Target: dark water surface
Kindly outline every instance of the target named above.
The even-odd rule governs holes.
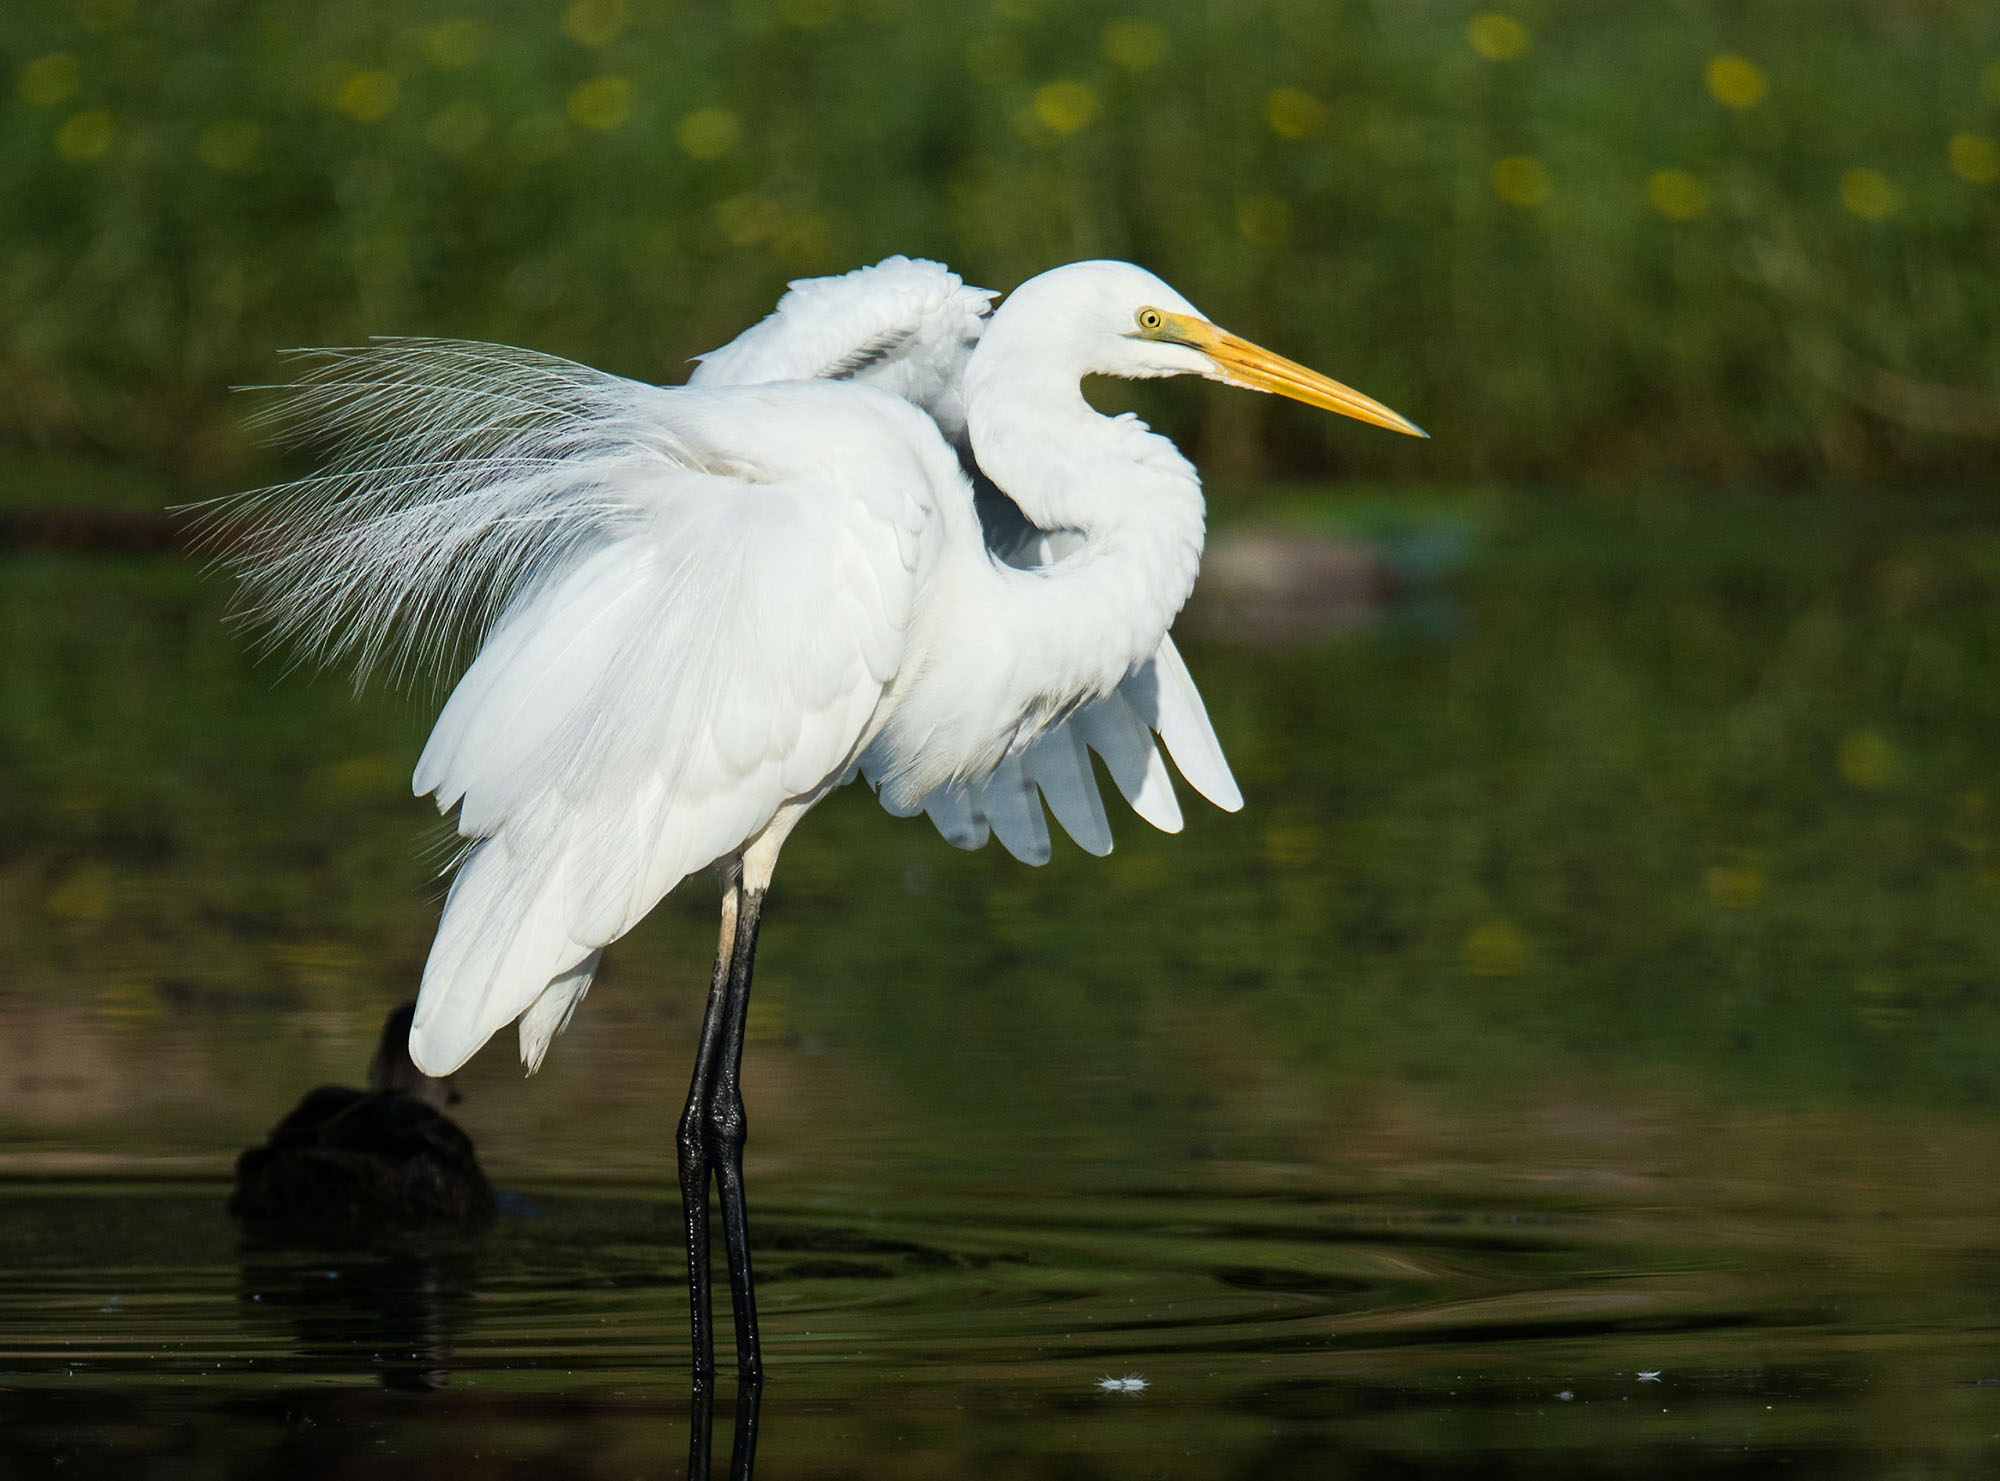
[[[1184,1166],[1197,1183],[1117,1189],[1015,1179],[941,1190],[936,1179],[824,1185],[759,1168],[758,1250],[771,1376],[762,1411],[765,1475],[1310,1476],[1337,1474],[1754,1474],[1785,1460],[1809,1474],[1987,1474],[2000,1455],[1992,1197],[1915,1219],[1907,1176],[1828,1199],[1813,1218],[1784,1210],[1801,1189],[1572,1169],[1545,1187],[1421,1201],[1363,1176],[1342,1186],[1292,1167]],[[519,1190],[485,1238],[347,1255],[242,1251],[212,1181],[11,1185],[0,1290],[0,1454],[10,1472],[117,1475],[202,1473],[675,1475],[687,1442],[672,1206],[655,1193],[546,1185]]]
[[[768,1360],[758,1472],[774,1476],[1192,1477],[1697,1475],[1979,1476],[2000,1465],[2000,526],[1980,497],[1589,498],[1479,493],[1348,504],[1399,593],[1264,620],[1241,590],[1189,615],[1190,657],[1250,802],[1228,817],[1183,794],[1189,828],[1171,839],[1114,813],[1118,852],[1029,870],[991,851],[963,856],[855,792],[823,806],[789,848],[767,920],[748,1052],[749,1178]],[[247,1248],[223,1210],[230,1162],[312,1084],[360,1078],[381,1014],[413,990],[434,921],[440,846],[404,787],[428,704],[256,664],[219,623],[220,590],[173,556],[0,555],[0,1475],[676,1476],[689,1421],[670,1146],[712,940],[713,894],[697,880],[625,941],[540,1076],[523,1082],[503,1039],[473,1063],[457,1110],[503,1197],[485,1235],[344,1253]]]

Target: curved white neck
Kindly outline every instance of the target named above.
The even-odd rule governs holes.
[[[1083,543],[1059,561],[1027,571],[994,565],[1003,623],[1045,672],[1071,685],[1070,701],[1110,691],[1135,666],[1152,657],[1193,586],[1204,539],[1205,512],[1198,476],[1174,445],[1131,415],[1105,417],[1090,408],[1079,385],[1089,366],[1062,363],[1063,356],[1010,354],[1003,323],[996,322],[967,368],[965,383],[969,438],[980,468],[1042,529],[1074,531]]]

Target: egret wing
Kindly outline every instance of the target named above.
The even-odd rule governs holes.
[[[1063,724],[1046,729],[1021,755],[1024,773],[1037,786],[1051,813],[1076,842],[1088,852],[1099,857],[1112,851],[1112,836],[1084,741],[1071,725]]]
[[[294,392],[287,407],[299,432],[347,449],[332,471],[233,511],[263,532],[241,561],[260,613],[327,653],[414,660],[435,656],[410,624],[489,625],[477,656],[443,708],[414,780],[458,813],[465,851],[428,964],[412,1036],[412,1055],[431,1073],[448,1072],[516,1016],[531,1065],[587,987],[598,949],[624,932],[681,878],[742,846],[788,802],[814,796],[849,770],[899,662],[920,565],[933,535],[934,470],[909,446],[930,436],[917,412],[865,389],[793,385],[721,392],[649,387],[547,357],[451,343],[398,342],[326,358]]]
[[[456,1064],[549,992],[572,1002],[588,984],[573,977],[595,951],[625,933],[684,877],[739,849],[788,802],[813,797],[847,770],[899,661],[913,571],[902,565],[897,539],[834,489],[777,485],[702,487],[724,481],[696,474],[694,487],[666,493],[656,529],[593,553],[508,613],[441,716],[415,782],[459,810],[459,829],[475,842],[454,884],[423,981],[412,1051],[426,1067]],[[523,1022],[524,1057],[535,1057],[542,1020],[557,1012],[554,1002]]]
[[[1079,845],[1092,854],[1108,854],[1113,844],[1087,752],[1101,756],[1116,788],[1140,817],[1165,832],[1179,832],[1184,820],[1156,734],[1194,790],[1225,811],[1238,811],[1244,803],[1202,701],[1169,635],[1153,658],[1134,671],[1117,689],[1043,730],[1019,755],[1019,770],[1000,769],[981,781],[937,789],[922,804],[948,842],[963,848],[981,848],[991,832],[1022,861],[1039,865],[1049,858],[1045,828],[1039,835],[1020,820],[1023,781],[1030,783],[1025,802],[1039,813],[1042,800]]]
[[[1184,778],[1204,797],[1224,811],[1238,811],[1244,799],[1233,777],[1199,693],[1170,635],[1164,636],[1154,658],[1126,679],[1118,691],[1141,720],[1161,737]]]
[[[984,329],[994,292],[969,286],[942,264],[898,255],[842,275],[793,281],[773,313],[726,345],[701,357],[689,385],[739,385],[809,379],[850,380],[879,387],[917,406],[935,419],[949,442],[962,441],[965,422],[961,384],[964,366]]]

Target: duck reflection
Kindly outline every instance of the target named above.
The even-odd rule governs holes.
[[[243,1299],[291,1322],[295,1369],[311,1373],[372,1374],[384,1387],[399,1390],[436,1390],[449,1384],[454,1318],[469,1292],[472,1260],[465,1248],[323,1252],[249,1246],[243,1254]]]
[[[301,1361],[313,1371],[373,1371],[387,1388],[432,1389],[448,1382],[453,1311],[464,1299],[473,1269],[468,1237],[493,1219],[496,1204],[470,1139],[443,1111],[458,1098],[448,1079],[425,1076],[406,1051],[413,1005],[405,1004],[387,1016],[364,1090],[326,1085],[309,1092],[260,1145],[240,1156],[229,1211],[243,1226],[243,1297],[292,1320]]]

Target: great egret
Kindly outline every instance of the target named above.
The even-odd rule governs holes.
[[[417,761],[414,789],[457,811],[464,850],[426,967],[409,1048],[436,1075],[454,1070],[509,1021],[532,1071],[585,994],[601,953],[689,874],[714,866],[724,887],[720,939],[689,1097],[678,1130],[697,1387],[713,1372],[707,1201],[710,1176],[720,1192],[740,1374],[761,1374],[741,1169],[745,1122],[738,1078],[760,909],[785,837],[828,790],[862,774],[896,814],[927,810],[951,842],[976,848],[991,832],[1024,860],[1048,856],[1041,798],[1082,847],[1103,854],[1112,842],[1086,747],[1142,817],[1171,832],[1181,819],[1151,728],[1197,790],[1228,809],[1242,801],[1167,628],[1191,590],[1203,541],[1204,504],[1194,467],[1136,417],[1098,415],[1080,394],[1082,377],[1194,375],[1279,394],[1415,436],[1420,429],[1375,401],[1218,328],[1161,279],[1127,262],[1079,262],[1031,278],[998,307],[939,265],[896,258],[842,277],[797,283],[773,315],[705,360],[686,388],[658,388],[527,351],[443,341],[397,341],[322,355],[279,406],[293,437],[334,447],[332,470],[252,499],[238,514],[264,528],[242,560],[255,611],[328,657],[433,661],[468,626],[484,636]]]

